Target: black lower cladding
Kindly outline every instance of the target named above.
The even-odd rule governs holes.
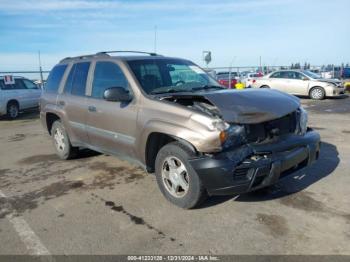
[[[313,163],[318,158],[320,147],[320,137],[317,132],[310,130],[304,135],[291,134],[279,137],[266,143],[252,144],[248,144],[234,150],[222,152],[214,155],[206,156],[190,160],[191,165],[196,171],[210,195],[216,195],[237,194],[252,191],[276,183],[279,179]]]

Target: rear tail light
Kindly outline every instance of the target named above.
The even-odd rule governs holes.
[[[252,83],[255,83],[257,81],[254,79],[253,78]]]

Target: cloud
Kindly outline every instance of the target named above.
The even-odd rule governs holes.
[[[138,1],[119,1],[73,0],[53,0],[49,1],[45,0],[19,0],[15,1],[11,0],[0,0],[0,10],[7,13],[16,12],[53,11],[63,11],[86,10],[94,11],[109,10],[119,11],[123,10],[132,11],[160,11],[158,10],[171,11],[214,12],[229,11],[251,11],[254,9],[258,10],[263,7],[268,7],[272,5],[281,5],[291,1],[268,0],[230,1],[225,0],[221,1],[210,1],[206,0],[198,1],[192,1],[178,0],[175,5],[174,0]]]
[[[61,52],[66,51],[73,55],[95,52],[99,50],[127,49],[154,50],[154,25],[158,26],[158,51],[166,55],[186,57],[201,63],[201,50],[212,50],[215,64],[219,66],[229,64],[233,56],[240,56],[237,63],[244,65],[257,63],[260,54],[267,63],[275,63],[276,58],[280,64],[310,58],[310,62],[322,63],[328,60],[333,63],[337,61],[349,60],[346,43],[349,43],[349,36],[345,33],[347,12],[350,7],[350,0],[319,0],[316,4],[310,1],[294,0],[183,0],[118,0],[114,1],[104,0],[0,0],[0,50],[4,53],[8,52],[9,56],[0,53],[1,66],[8,68],[29,68],[36,67],[36,51],[41,50],[43,54],[43,61],[49,61],[44,65],[47,69],[64,56]],[[20,54],[24,52],[33,52],[35,56]],[[337,39],[329,49],[331,39]],[[54,55],[45,57],[45,53]]]

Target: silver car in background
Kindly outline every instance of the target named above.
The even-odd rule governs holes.
[[[319,75],[306,70],[279,70],[271,73],[263,77],[257,79],[252,85],[253,88],[267,88],[276,89],[290,94],[304,96],[308,96],[313,99],[320,100],[326,97],[332,97],[339,96],[344,94],[345,89],[341,81],[336,79],[324,79]]]
[[[3,76],[0,76],[0,115],[6,115],[10,119],[14,119],[18,116],[20,111],[39,107],[39,101],[41,94],[41,90],[35,83],[28,79],[21,77],[13,77],[13,83],[8,83],[5,81]]]

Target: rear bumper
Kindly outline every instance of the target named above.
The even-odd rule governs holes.
[[[238,194],[248,192],[274,184],[281,178],[312,164],[318,158],[320,147],[320,137],[317,132],[309,130],[304,136],[296,135],[289,135],[272,142],[264,144],[250,144],[234,150],[213,155],[190,160],[191,165],[196,171],[210,195],[215,195]]]

